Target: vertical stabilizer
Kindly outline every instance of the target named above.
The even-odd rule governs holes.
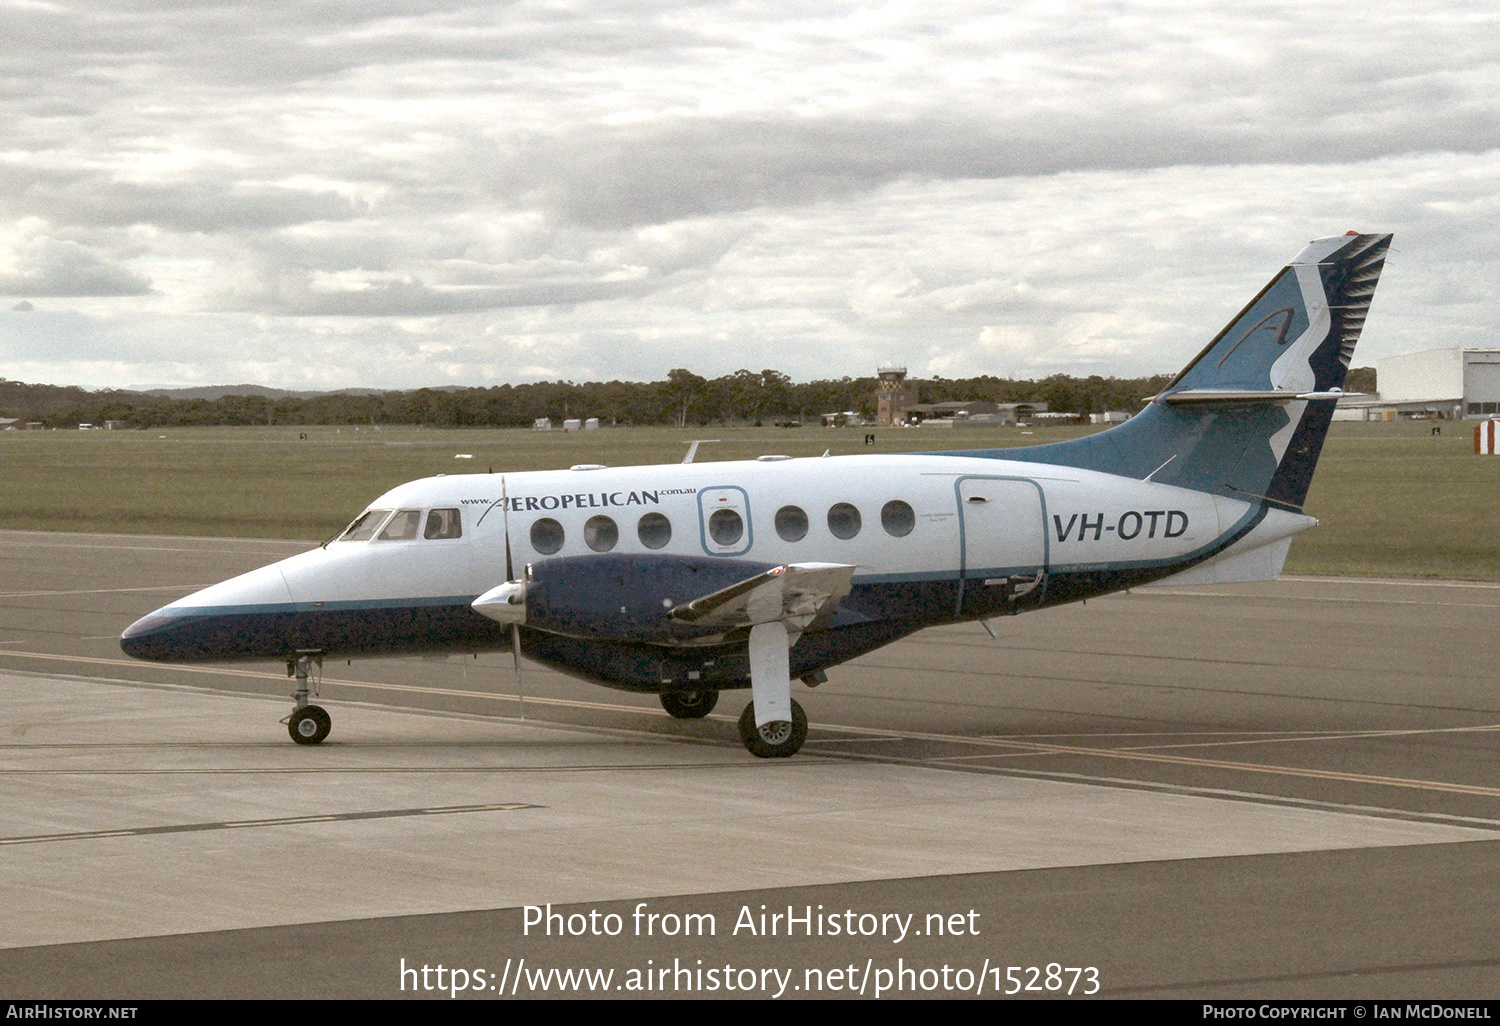
[[[1337,400],[1365,320],[1392,238],[1391,234],[1354,234],[1314,240],[1271,280],[1139,415],[1119,427],[1083,439],[1023,449],[991,450],[967,454],[1066,465],[1161,482],[1244,499],[1260,499],[1285,510],[1301,511]]]

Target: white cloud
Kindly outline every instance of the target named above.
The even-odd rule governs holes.
[[[1396,230],[1398,243],[1361,354],[1488,339],[1500,254],[1483,227],[1494,220],[1500,149],[1500,16],[1491,5],[1450,0],[1363,3],[1355,10],[1318,2],[993,4],[835,3],[601,0],[587,5],[410,0],[279,5],[77,2],[0,4],[0,224],[44,226],[0,237],[0,292],[39,300],[32,314],[0,313],[1,373],[66,382],[245,380],[274,372],[276,386],[477,383],[547,376],[656,378],[675,365],[710,373],[776,366],[799,378],[866,373],[879,358],[905,359],[916,373],[1135,373],[1176,368],[1308,236],[1355,227]],[[54,331],[47,356],[19,354],[40,324]],[[169,335],[181,343],[165,364],[148,340]]]
[[[38,234],[8,248],[9,252],[0,252],[0,295],[38,297],[118,297],[147,295],[152,291],[150,281],[145,276],[110,261],[76,242]]]

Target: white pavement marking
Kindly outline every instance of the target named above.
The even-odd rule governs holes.
[[[1284,575],[1277,579],[1284,581],[1302,583],[1368,585],[1380,587],[1392,586],[1409,587],[1440,587],[1500,590],[1500,583],[1476,581],[1465,581],[1445,579],[1400,579],[1297,575]]]
[[[44,597],[128,593],[133,592],[176,591],[189,592],[209,586],[205,584],[195,584],[191,585],[167,585],[124,588],[50,591],[0,592],[0,599],[28,597]]]
[[[0,798],[0,837],[127,829],[178,824],[304,817],[475,803],[525,803],[543,807],[517,813],[366,819],[15,845],[0,862],[0,947],[384,916],[949,874],[1188,858],[1497,839],[1500,832],[1196,796],[808,757],[785,761],[756,761],[741,750],[610,732],[358,706],[338,708],[333,736],[325,746],[224,744],[283,736],[275,720],[285,700],[137,688],[64,678],[0,675],[0,708],[10,744],[0,749],[0,771],[11,770]],[[285,771],[319,767],[340,771],[289,777]],[[579,760],[580,738],[594,741],[587,760]]]
[[[320,544],[318,539],[275,539],[229,536],[189,536],[146,534],[118,534],[87,532],[0,530],[0,544],[33,547],[162,551],[159,546],[146,543],[182,542],[187,544],[166,551],[222,551],[229,547],[270,548],[298,547],[309,548]]]
[[[1418,735],[1487,732],[1500,731],[1500,724],[1490,724],[1454,727],[1386,730],[1329,731],[1319,732],[1296,732],[1294,736],[1244,738],[1233,740],[1228,739],[1151,745],[1134,745],[1114,749],[1122,752],[1153,751],[1173,749],[1277,744],[1295,742],[1317,742],[1331,740],[1343,741],[1365,739],[1403,737]]]

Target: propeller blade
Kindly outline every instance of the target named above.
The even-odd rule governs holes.
[[[520,645],[520,631],[519,624],[512,623],[511,628],[511,642],[513,658],[513,665],[517,683],[517,689],[520,700],[521,719],[525,720],[524,692],[519,659]]]
[[[506,476],[502,475],[501,479],[502,487],[502,522],[504,538],[506,565],[506,580],[511,581],[515,580],[512,557],[509,530],[509,509]]]

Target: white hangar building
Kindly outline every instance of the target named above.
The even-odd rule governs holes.
[[[1335,418],[1361,420],[1392,419],[1399,417],[1485,418],[1500,414],[1500,349],[1454,348],[1420,351],[1376,360],[1379,396],[1351,397],[1340,402]]]

